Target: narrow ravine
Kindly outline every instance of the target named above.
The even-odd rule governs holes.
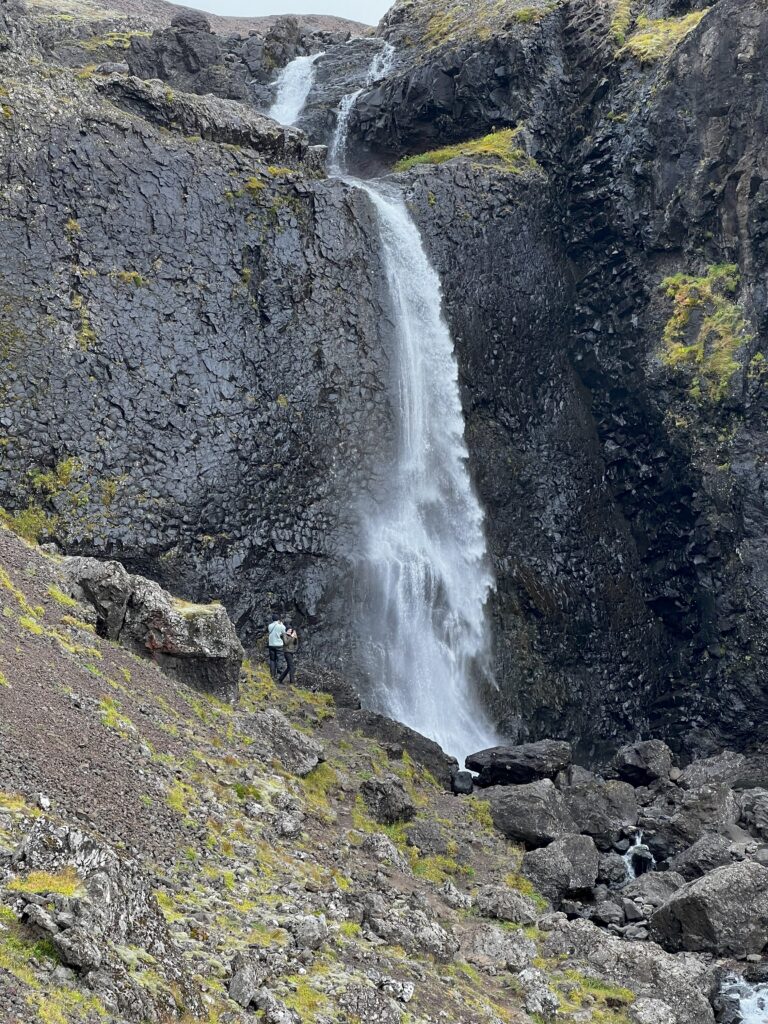
[[[397,187],[389,181],[357,179],[346,173],[346,147],[349,118],[362,89],[341,99],[336,128],[329,150],[329,172],[366,193],[377,217],[383,263],[395,329],[395,381],[393,406],[397,416],[397,450],[385,497],[368,513],[359,563],[360,588],[365,598],[357,633],[365,638],[369,675],[376,682],[368,704],[433,739],[462,762],[467,754],[499,742],[476,693],[478,680],[489,671],[489,630],[485,607],[493,584],[483,529],[483,514],[471,484],[453,340],[443,313],[440,281],[427,256],[419,231]],[[390,69],[395,52],[388,46],[374,56],[365,83],[370,86]],[[292,80],[294,73],[287,69],[282,77]]]

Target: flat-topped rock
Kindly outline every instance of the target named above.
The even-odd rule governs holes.
[[[567,741],[544,740],[515,746],[496,746],[470,755],[465,762],[467,768],[478,773],[476,784],[481,786],[526,784],[541,779],[551,779],[570,765],[572,760],[572,747]]]

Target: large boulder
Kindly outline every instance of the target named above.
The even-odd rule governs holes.
[[[673,755],[668,746],[661,740],[647,740],[626,745],[617,752],[612,767],[618,778],[635,786],[646,786],[658,780],[668,780],[673,761]]]
[[[275,708],[269,708],[262,712],[240,716],[240,727],[244,733],[253,739],[252,752],[267,764],[277,758],[288,772],[304,777],[325,760],[324,748],[318,741],[293,727],[285,716]]]
[[[573,768],[569,774],[568,783],[560,786],[565,803],[578,826],[577,830],[593,837],[602,850],[607,850],[637,824],[638,810],[634,789],[627,783],[614,780],[606,781],[581,768]]]
[[[673,1024],[714,1024],[715,1019],[710,1000],[717,987],[717,980],[711,967],[695,956],[672,956],[653,942],[627,941],[607,932],[586,921],[567,921],[553,931],[542,948],[542,956],[561,958],[561,967],[574,969],[600,979],[611,985],[629,988],[643,998],[662,1001],[674,1010]]]
[[[519,785],[546,778],[553,778],[572,763],[572,749],[570,743],[553,740],[543,740],[516,746],[498,746],[486,749],[468,756],[465,763],[467,768],[479,774],[476,780],[477,786],[508,785]]]
[[[498,788],[492,791],[490,802],[491,814],[495,825],[506,837],[520,841],[533,848],[544,846],[555,840],[577,832],[578,828],[562,797],[551,780],[546,779],[519,786]]]
[[[682,888],[685,883],[683,876],[673,870],[664,872],[648,872],[628,882],[622,889],[622,896],[629,898],[655,909],[668,901],[672,894]]]
[[[517,972],[528,966],[536,956],[536,945],[519,930],[502,928],[496,925],[471,923],[457,930],[462,958],[471,964],[490,973],[506,969]]]
[[[109,639],[117,641],[139,655],[153,659],[164,672],[187,684],[228,701],[236,699],[244,651],[225,609],[221,604],[200,605],[174,598],[158,584],[141,576],[128,574],[120,563],[83,557],[73,557],[62,560],[63,583],[74,597],[93,606],[101,633]]]
[[[733,860],[731,853],[731,839],[718,834],[706,834],[690,847],[678,854],[669,861],[669,866],[671,870],[680,874],[688,881],[704,875],[718,867],[731,864]]]
[[[723,833],[738,821],[741,811],[738,800],[732,790],[725,783],[716,783],[685,791],[676,789],[676,802],[671,805],[663,803],[653,805],[645,809],[639,820],[640,827],[646,832],[646,840],[657,860],[664,860],[681,852],[696,842],[707,833]]]
[[[473,898],[474,911],[482,916],[513,923],[526,925],[534,923],[538,916],[537,909],[533,901],[523,894],[505,886],[487,885],[480,888]]]
[[[764,840],[768,840],[768,789],[757,788],[747,790],[740,796],[741,816],[740,820],[750,831]]]
[[[458,771],[458,761],[445,753],[437,743],[412,729],[381,714],[372,711],[347,708],[340,708],[338,718],[340,725],[345,729],[351,731],[359,731],[378,742],[392,759],[400,759],[405,752],[415,762],[429,771],[444,788],[450,791],[454,774]]]
[[[717,755],[692,762],[681,774],[678,783],[684,789],[698,789],[706,785],[723,784],[733,788],[739,779],[745,767],[747,760],[745,755],[731,751],[725,751]]]
[[[719,956],[742,956],[761,953],[768,940],[768,869],[753,862],[745,862],[718,868],[703,877],[682,887],[651,917],[651,933],[654,939],[667,949],[674,952],[685,950],[712,953]]]
[[[395,777],[389,777],[384,779],[377,778],[365,780],[361,787],[360,792],[371,815],[379,824],[390,825],[400,822],[413,820],[416,813],[416,806],[399,779]]]
[[[592,888],[596,883],[599,867],[599,853],[591,837],[579,835],[573,835],[555,841],[546,847],[528,852],[523,857],[522,870],[540,892],[556,904],[566,895],[576,895]]]
[[[306,662],[302,660],[300,668],[300,684],[302,688],[314,692],[322,692],[332,696],[336,707],[343,708],[360,709],[361,705],[360,695],[353,682],[348,675],[337,672],[324,665],[314,662]]]

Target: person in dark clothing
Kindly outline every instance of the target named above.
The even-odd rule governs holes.
[[[290,626],[286,631],[283,637],[283,654],[286,662],[286,666],[279,678],[278,682],[283,683],[286,677],[289,676],[291,685],[295,685],[295,657],[298,646],[298,635],[294,627]]]
[[[278,669],[278,658],[280,653],[284,651],[284,641],[287,631],[285,626],[280,617],[278,615],[268,626],[269,663],[270,673],[273,679],[277,679]]]

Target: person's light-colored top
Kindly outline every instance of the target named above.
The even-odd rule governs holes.
[[[283,647],[283,637],[286,633],[286,629],[284,625],[279,619],[269,624],[268,630],[269,632],[269,640],[268,642],[270,647]]]

